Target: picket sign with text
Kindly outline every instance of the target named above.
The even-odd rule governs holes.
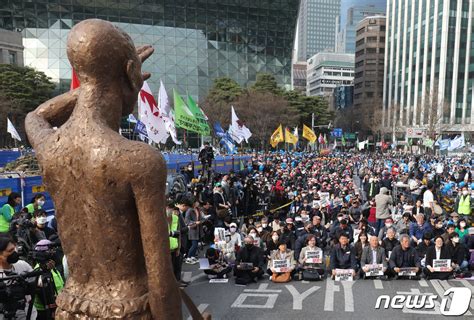
[[[335,279],[337,281],[353,281],[353,274],[354,270],[352,269],[335,269],[336,274]]]
[[[286,259],[282,260],[273,260],[273,268],[274,268],[276,272],[280,273],[281,272],[287,272],[290,267],[289,263],[290,262]]]
[[[306,251],[305,255],[306,261],[306,263],[314,263],[318,264],[322,263],[322,250],[312,250],[310,251]]]
[[[451,265],[451,259],[434,259],[433,262],[433,268],[435,272],[448,272]]]
[[[398,274],[400,276],[416,276],[416,268],[412,267],[409,267],[405,268],[400,268],[400,270]]]
[[[370,265],[366,265],[364,266],[368,268],[368,270],[365,274],[370,277],[371,276],[379,276],[383,275],[383,264],[372,264]]]

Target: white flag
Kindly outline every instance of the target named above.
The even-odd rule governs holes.
[[[149,140],[150,140],[156,143],[165,143],[169,135],[166,129],[165,122],[156,102],[146,81],[144,81],[142,88],[139,93],[138,102],[139,117],[141,121],[145,124],[147,131]]]
[[[182,142],[178,140],[176,130],[173,110],[171,109],[168,97],[166,90],[162,81],[160,81],[160,86],[159,90],[158,99],[159,104],[158,107],[163,117],[165,124],[166,131],[168,132],[172,139],[175,144],[180,145]]]
[[[13,138],[19,141],[22,141],[20,136],[10,120],[7,117],[7,132],[11,134],[12,138]]]
[[[293,132],[294,136],[296,136],[298,139],[299,136],[298,131],[298,127],[296,126],[294,130],[294,134]]]
[[[449,151],[453,151],[457,149],[463,148],[465,145],[465,141],[463,133],[461,136],[455,138],[449,142],[448,152]]]
[[[240,143],[244,138],[247,143],[248,139],[252,136],[252,134],[248,128],[244,125],[242,121],[240,121],[236,114],[233,105],[231,108],[232,121],[231,126],[231,133],[232,137],[236,142]],[[235,137],[238,139],[240,139],[240,142],[233,138]]]

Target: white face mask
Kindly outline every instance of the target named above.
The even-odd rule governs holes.
[[[269,225],[267,224],[262,224],[262,227],[265,228]]]
[[[258,227],[257,230],[258,232],[262,232],[263,231],[263,227]]]
[[[44,206],[45,202],[44,200],[40,200],[37,202],[39,206]]]
[[[455,243],[459,243],[459,238],[455,237],[456,238],[452,238],[452,241]]]
[[[236,228],[235,227],[231,227],[230,230],[233,234],[234,233],[236,232]]]
[[[466,223],[464,222],[460,222],[460,225],[463,229],[466,225]]]
[[[46,224],[47,222],[47,218],[45,217],[40,217],[36,218],[36,220],[37,224],[42,225]]]
[[[276,241],[280,238],[278,236],[274,236],[272,237],[273,241],[277,242]]]
[[[252,233],[248,234],[254,238],[256,237],[256,233],[254,232],[250,232]]]
[[[387,223],[385,224],[387,228],[391,227],[392,225],[392,223]]]
[[[468,191],[467,190],[463,190],[465,191],[462,191],[462,193],[464,196],[468,195]]]

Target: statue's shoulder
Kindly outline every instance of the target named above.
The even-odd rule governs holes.
[[[127,155],[131,161],[137,161],[141,163],[147,163],[151,164],[152,163],[158,165],[165,165],[165,161],[161,153],[158,149],[152,147],[145,143],[137,141],[132,141],[128,140],[124,143],[126,143]]]

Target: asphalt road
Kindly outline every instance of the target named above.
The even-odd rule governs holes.
[[[444,319],[448,317],[441,314],[442,302],[443,298],[447,300],[447,307],[443,309],[449,312],[451,304],[450,299],[453,295],[444,296],[446,290],[452,287],[462,287],[471,289],[471,298],[469,309],[463,316],[451,317],[462,319],[474,318],[474,300],[472,296],[474,292],[474,280],[451,280],[447,281],[431,280],[393,280],[389,281],[371,280],[358,280],[351,282],[336,282],[332,280],[327,280],[316,282],[293,281],[286,284],[277,284],[270,282],[267,278],[256,283],[245,286],[235,285],[232,276],[227,283],[209,283],[209,279],[198,268],[197,264],[191,266],[183,265],[183,279],[191,282],[186,290],[200,310],[210,312],[213,319],[293,319],[396,319]],[[410,295],[411,303],[416,296],[421,301],[423,295],[437,295],[433,300],[436,306],[430,309],[428,304],[422,304],[419,309],[409,309],[403,302],[398,309],[390,306],[399,306],[393,298],[397,295]],[[390,296],[382,299],[380,310],[374,308],[380,295]],[[388,308],[384,309],[386,299],[391,299]],[[187,312],[185,319],[190,319]]]

